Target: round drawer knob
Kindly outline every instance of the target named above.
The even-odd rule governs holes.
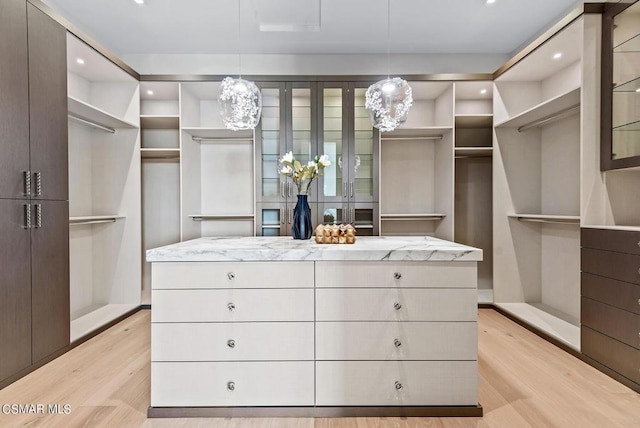
[[[395,302],[393,306],[396,311],[399,311],[402,307],[402,306],[399,302]]]
[[[638,246],[639,248],[640,246],[640,242],[639,240],[637,244]]]
[[[227,383],[227,390],[231,392],[233,392],[235,389],[235,382],[231,381]]]
[[[232,339],[231,339],[227,341],[227,346],[230,348],[234,348],[235,346],[235,341]]]
[[[230,281],[231,280],[235,279],[235,274],[234,272],[231,272],[227,273],[227,277]]]
[[[402,344],[400,340],[396,338],[395,340],[394,338],[394,343],[393,341],[395,347],[397,348],[401,347]]]
[[[638,303],[640,306],[640,299],[638,299]]]
[[[402,274],[399,272],[394,272],[394,274],[393,275],[396,280],[398,280],[402,278]]]
[[[396,390],[400,390],[404,387],[403,386],[399,381],[396,381],[395,384],[395,388]]]
[[[235,308],[236,308],[234,303],[228,303],[227,305],[227,309],[231,312],[235,310]]]

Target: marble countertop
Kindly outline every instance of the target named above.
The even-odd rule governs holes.
[[[290,237],[248,237],[240,238],[212,237],[195,239],[149,250],[145,253],[148,262],[182,261],[186,262],[205,261],[263,261],[332,260],[336,261],[349,260],[366,260],[379,261],[383,260],[404,261],[481,261],[483,254],[481,249],[427,236],[417,237],[393,236],[395,237],[358,237],[355,244],[337,244],[329,245],[317,244],[312,240],[295,240]]]

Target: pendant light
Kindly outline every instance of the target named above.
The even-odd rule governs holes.
[[[239,78],[225,77],[221,83],[218,95],[219,110],[226,128],[236,131],[239,130],[250,130],[255,128],[260,120],[262,105],[262,100],[260,90],[253,82],[242,79],[241,70],[241,55],[239,46],[238,50]],[[238,41],[240,44],[240,0],[238,0]]]
[[[411,87],[407,82],[399,77],[395,77],[391,78],[389,74],[390,64],[390,0],[387,0],[387,66],[388,70],[387,79],[379,81],[369,87],[366,92],[365,97],[365,107],[369,112],[373,126],[383,132],[387,132],[392,131],[407,120],[408,114],[413,102]]]

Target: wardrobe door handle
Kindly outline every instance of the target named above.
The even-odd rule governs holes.
[[[291,197],[292,195],[292,184],[289,182],[287,183],[288,187],[288,197]]]
[[[286,221],[285,216],[285,210],[286,209],[282,208],[280,210],[280,223],[284,225]]]
[[[42,226],[42,205],[40,204],[35,204],[36,219],[34,228],[41,228]]]
[[[23,171],[24,191],[24,196],[31,196],[31,172],[29,171]]]
[[[343,184],[343,197],[347,197],[347,184],[345,181]],[[640,243],[639,244],[640,246]]]
[[[34,172],[34,176],[36,183],[36,187],[35,196],[38,197],[42,196],[42,174],[39,172]]]
[[[350,197],[353,198],[354,196],[354,184],[352,180],[350,183]]]
[[[31,213],[31,205],[29,204],[25,204],[23,205],[24,209],[24,229],[28,229],[32,228]]]
[[[280,189],[281,191],[281,197],[284,198],[285,198],[285,182],[283,181],[281,181]]]

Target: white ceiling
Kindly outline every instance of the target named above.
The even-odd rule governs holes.
[[[147,4],[141,6],[130,0],[42,0],[48,5],[116,55],[161,54],[385,54],[387,50],[387,0],[146,0]],[[464,53],[511,54],[581,2],[574,0],[497,0],[489,6],[483,0],[390,0],[390,50],[392,54]],[[319,31],[260,31],[261,26],[268,29],[315,29]],[[238,16],[238,3],[240,7],[240,27]]]

